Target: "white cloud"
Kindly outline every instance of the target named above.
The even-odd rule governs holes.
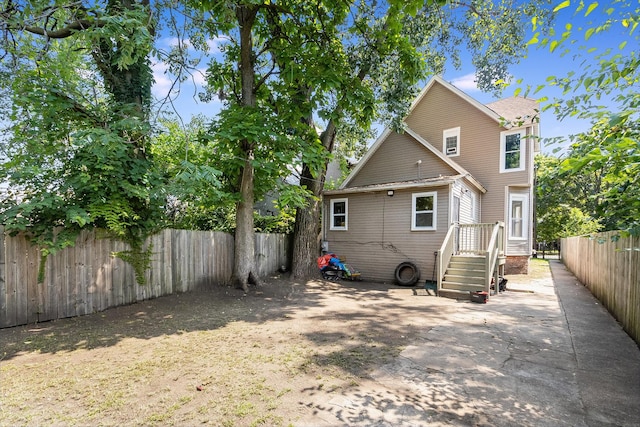
[[[151,69],[152,67],[153,77],[155,82],[152,88],[152,91],[155,96],[161,98],[166,97],[172,85],[172,80],[166,72],[167,68],[166,64],[160,62],[152,64]]]
[[[464,91],[467,92],[479,91],[476,80],[476,77],[474,73],[471,73],[455,78],[450,81],[451,84]]]
[[[227,41],[225,38],[219,37],[217,37],[213,39],[208,39],[207,42],[208,45],[211,53],[216,54],[221,52],[220,49],[220,45]]]

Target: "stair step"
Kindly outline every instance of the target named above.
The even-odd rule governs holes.
[[[459,283],[475,285],[479,285],[485,283],[485,278],[481,276],[468,276],[452,275],[447,273],[444,277],[443,281],[454,283]]]
[[[484,277],[485,273],[484,269],[482,270],[475,270],[464,268],[453,267],[449,267],[445,272],[446,275],[450,275],[470,277]]]
[[[448,298],[462,300],[470,300],[470,293],[467,291],[463,291],[448,289],[442,289],[438,291],[438,296]]]
[[[450,262],[461,262],[467,264],[472,264],[485,265],[485,261],[486,259],[485,257],[477,256],[471,256],[455,255],[451,257]]]
[[[442,289],[454,290],[465,291],[467,292],[472,291],[484,291],[485,287],[484,284],[478,283],[468,283],[448,281],[442,281]]]
[[[460,262],[450,262],[449,267],[449,268],[453,268],[469,270],[473,270],[484,271],[485,269],[485,265],[483,264],[475,264],[471,263],[471,264]]]

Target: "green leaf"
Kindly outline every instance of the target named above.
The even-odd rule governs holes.
[[[556,6],[553,10],[554,13],[558,12],[558,11],[568,7],[570,6],[570,1],[568,0],[566,0]]]
[[[589,15],[594,10],[598,7],[598,3],[596,2],[592,2],[588,7],[584,15],[585,17]]]
[[[584,39],[588,41],[591,37],[594,34],[595,30],[594,28],[589,28],[585,33]]]

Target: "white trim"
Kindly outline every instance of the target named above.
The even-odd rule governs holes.
[[[521,171],[525,170],[525,161],[527,156],[526,145],[526,134],[525,129],[521,129],[514,131],[502,131],[500,134],[500,173],[504,173]],[[520,154],[519,165],[517,168],[512,168],[506,169],[505,161],[506,153],[506,140],[507,136],[513,135],[518,134],[520,138],[520,142],[519,153]]]
[[[437,192],[425,192],[421,193],[412,193],[411,231],[435,231],[437,228]],[[416,211],[416,199],[420,197],[433,197],[433,205],[432,210],[428,211]],[[416,213],[428,213],[431,212],[432,214],[432,226],[420,226],[416,225]]]
[[[527,194],[511,193],[510,192],[508,202],[508,240],[514,240],[523,241],[528,239],[530,225],[529,210],[529,199]],[[521,221],[521,228],[522,236],[513,236],[513,223],[514,219],[513,214],[513,202],[522,202]]]
[[[344,231],[348,230],[348,198],[340,198],[338,199],[331,199],[330,204],[330,225],[329,229],[333,231]],[[344,214],[339,214],[340,216],[344,215],[344,226],[335,226],[335,219],[336,215],[334,209],[334,205],[337,203],[341,203],[344,202],[345,206],[345,210]]]
[[[449,157],[454,157],[460,155],[460,126],[452,128],[443,130],[443,147],[442,152]],[[456,137],[456,145],[454,149],[447,148],[447,138],[451,137]]]

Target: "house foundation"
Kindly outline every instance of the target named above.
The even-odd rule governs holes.
[[[504,275],[521,274],[528,274],[529,270],[529,266],[530,256],[507,256],[507,257],[504,269]]]

